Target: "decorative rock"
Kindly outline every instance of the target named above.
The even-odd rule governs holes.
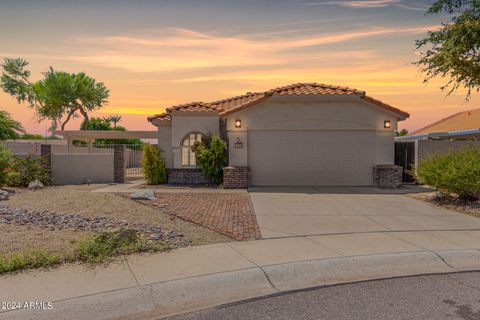
[[[136,200],[155,200],[156,198],[154,192],[151,190],[144,190],[146,191],[142,191],[136,192],[131,194],[131,199]]]
[[[0,189],[0,201],[7,200],[9,199],[9,192]]]
[[[44,186],[38,179],[36,180],[35,180],[29,183],[27,188],[31,190],[36,190],[44,188]]]

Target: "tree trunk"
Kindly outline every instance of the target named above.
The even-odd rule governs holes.
[[[89,118],[87,112],[82,108],[84,107],[79,106],[79,110],[82,115],[84,118],[84,126],[83,130],[87,130],[88,128],[89,122]]]
[[[65,128],[65,126],[70,119],[77,109],[72,109],[74,110],[70,111],[68,115],[67,116],[67,117],[61,126],[61,128],[62,132]]]

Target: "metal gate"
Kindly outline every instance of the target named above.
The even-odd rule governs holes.
[[[412,174],[412,170],[414,165],[415,157],[415,142],[410,141],[408,142],[395,142],[395,165],[403,167],[403,171],[402,178],[403,182],[415,182],[414,176]]]
[[[143,144],[126,144],[125,147],[125,158],[126,162],[125,173],[125,180],[136,180],[144,178],[142,169],[141,165],[143,150]]]

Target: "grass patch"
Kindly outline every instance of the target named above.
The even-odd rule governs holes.
[[[0,274],[5,273],[37,268],[46,268],[55,266],[65,262],[83,262],[91,264],[97,264],[109,262],[122,255],[145,252],[157,252],[169,250],[172,247],[166,243],[160,242],[154,242],[144,238],[138,231],[130,229],[123,229],[118,231],[106,231],[92,237],[76,242],[72,253],[68,254],[60,252],[50,252],[33,248],[26,251],[9,255],[0,255]]]

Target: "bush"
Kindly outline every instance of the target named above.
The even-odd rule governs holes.
[[[226,162],[226,151],[227,147],[225,142],[217,135],[213,135],[204,139],[200,142],[196,142],[192,148],[192,150],[195,154],[197,165],[202,171],[203,175],[219,186],[223,181],[223,168]]]
[[[22,185],[22,178],[20,173],[15,171],[10,171],[6,173],[5,179],[5,183],[7,186],[14,187],[21,187]]]
[[[434,154],[427,159],[421,161],[415,173],[416,177],[419,182],[433,187],[439,191],[449,194],[453,193],[463,200],[477,200],[480,196],[480,148],[476,147],[467,147],[458,151],[454,151],[444,154]]]
[[[8,272],[12,272],[26,269],[46,267],[50,267],[61,263],[62,262],[61,258],[58,254],[46,252],[46,251],[35,249],[31,249],[24,252],[13,254],[9,256],[0,256],[0,274]]]
[[[25,158],[17,158],[12,162],[11,166],[11,170],[19,173],[20,177],[20,186],[26,187],[32,181],[38,180],[43,183],[41,184],[48,185],[51,183],[50,174],[49,170],[45,168],[45,159],[41,157],[37,157],[29,155]]]
[[[161,154],[161,149],[154,145],[145,145],[143,148],[143,154],[141,163],[143,171],[144,176],[148,184],[159,184],[167,182],[167,171],[164,160]]]
[[[11,169],[9,167],[12,159],[12,155],[9,149],[4,144],[0,143],[0,185],[4,183],[5,181],[6,176],[7,172]]]

